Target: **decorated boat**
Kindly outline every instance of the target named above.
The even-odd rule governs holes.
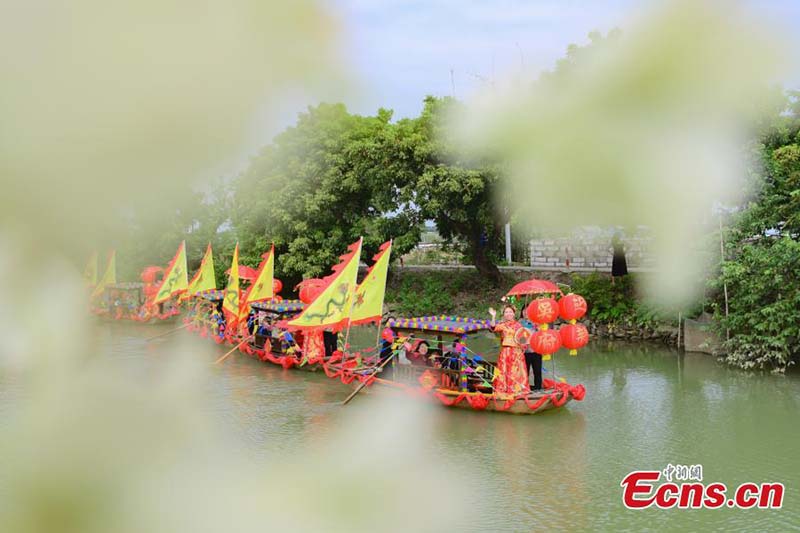
[[[225,290],[210,289],[189,293],[193,301],[185,319],[190,330],[199,332],[201,336],[211,338],[219,344],[226,343],[234,345],[240,352],[257,357],[261,360],[288,368],[306,366],[301,347],[303,343],[301,334],[293,335],[278,324],[301,314],[306,305],[303,301],[283,299],[279,296],[283,283],[274,277],[274,246],[264,254],[258,268],[254,269],[239,264],[238,243],[232,257],[231,267],[227,270],[228,280]]]
[[[178,298],[186,289],[188,284],[186,264],[185,242],[182,242],[173,258],[166,269],[158,266],[149,266],[144,268],[140,276],[142,282],[128,282],[118,283],[116,279],[116,256],[114,251],[111,252],[103,277],[97,282],[96,275],[96,254],[92,256],[84,274],[87,281],[92,287],[90,298],[90,312],[112,320],[128,320],[143,323],[163,324],[176,321],[179,313]]]
[[[183,300],[186,310],[183,320],[189,331],[198,333],[202,338],[210,338],[221,344],[225,338],[225,322],[222,310],[222,303],[224,296],[224,291],[216,289],[206,289],[193,293],[190,299]]]
[[[240,350],[261,360],[288,368],[294,367],[315,370],[314,365],[305,365],[302,358],[302,337],[293,335],[277,325],[281,322],[296,316],[302,312],[306,304],[298,300],[271,300],[252,303],[252,332],[251,340],[243,345]]]
[[[470,346],[470,339],[493,330],[490,321],[456,316],[427,316],[411,318],[396,318],[388,320],[383,335],[382,360],[388,363],[377,372],[375,368],[361,368],[353,370],[362,375],[373,375],[375,383],[415,397],[424,398],[448,407],[519,414],[534,414],[561,407],[573,400],[582,400],[585,394],[583,385],[571,385],[556,379],[543,379],[543,389],[535,391],[529,389],[518,395],[495,394],[493,384],[499,372],[492,356],[474,351]]]

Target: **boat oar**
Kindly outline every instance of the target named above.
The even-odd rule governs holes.
[[[242,345],[246,342],[253,338],[252,337],[251,335],[243,340],[232,349],[228,352],[215,361],[214,364],[218,364],[222,362],[234,352]]]
[[[377,374],[386,364],[390,362],[397,352],[394,352],[370,374],[368,378],[361,382],[354,392],[349,395],[342,403],[342,405],[346,405],[348,403],[364,388],[371,378]]]
[[[147,342],[154,339],[168,335],[183,329],[191,325],[191,321],[190,323],[185,324],[182,326],[174,329],[146,339],[144,340]]]

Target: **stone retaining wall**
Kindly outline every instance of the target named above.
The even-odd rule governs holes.
[[[537,269],[561,269],[610,272],[612,260],[612,238],[617,229],[611,228],[587,227],[577,230],[568,236],[556,238],[536,239],[530,241],[530,266]],[[639,227],[634,235],[622,234],[622,240],[626,255],[627,265],[630,271],[649,271],[654,269],[655,265],[654,259],[649,250],[652,239],[646,227]]]

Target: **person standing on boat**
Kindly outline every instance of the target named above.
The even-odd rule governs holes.
[[[524,343],[524,353],[526,369],[529,373],[533,371],[533,384],[530,389],[533,391],[540,391],[542,388],[542,355],[533,351],[528,342]],[[529,332],[525,335],[516,334],[515,340],[519,341],[524,338],[527,342],[534,331],[538,328],[526,317],[525,308],[523,308],[520,318],[520,324]]]
[[[493,387],[496,395],[516,396],[529,393],[530,388],[525,358],[522,348],[515,340],[515,334],[522,326],[516,319],[516,309],[510,305],[506,305],[503,310],[503,321],[496,324],[496,311],[490,307],[491,322],[494,332],[499,333],[501,338],[501,351],[498,358],[497,367],[499,374],[495,380]]]
[[[304,341],[302,345],[302,351],[307,363],[310,364],[318,363],[323,361],[325,356],[324,332],[321,330],[310,330],[304,333]]]
[[[381,368],[380,375],[381,379],[392,379],[394,369],[393,362],[387,362],[387,360],[393,356],[393,345],[396,338],[396,334],[392,329],[387,327],[381,333],[381,339],[378,364]]]

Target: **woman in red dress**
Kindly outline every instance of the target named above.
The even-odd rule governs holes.
[[[512,305],[506,305],[503,310],[503,321],[495,325],[496,311],[490,307],[489,312],[492,318],[491,323],[495,332],[501,335],[501,351],[498,358],[497,367],[499,374],[495,380],[493,386],[495,395],[510,396],[516,396],[529,393],[529,382],[523,349],[515,339],[515,335],[522,326],[515,318],[516,310]]]
[[[324,335],[322,330],[313,330],[308,332],[304,337],[303,350],[304,355],[308,364],[312,364],[322,362],[325,356]]]

